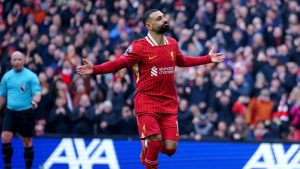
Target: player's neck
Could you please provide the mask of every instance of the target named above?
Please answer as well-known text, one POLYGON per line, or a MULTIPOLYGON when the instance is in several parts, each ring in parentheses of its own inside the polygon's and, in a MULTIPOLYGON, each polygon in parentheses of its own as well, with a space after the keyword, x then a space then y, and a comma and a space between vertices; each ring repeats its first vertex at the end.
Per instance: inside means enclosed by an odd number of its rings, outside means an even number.
POLYGON ((165 34, 158 34, 153 32, 149 32, 149 33, 152 37, 157 43, 159 45, 164 45, 165 44, 164 35, 165 34))

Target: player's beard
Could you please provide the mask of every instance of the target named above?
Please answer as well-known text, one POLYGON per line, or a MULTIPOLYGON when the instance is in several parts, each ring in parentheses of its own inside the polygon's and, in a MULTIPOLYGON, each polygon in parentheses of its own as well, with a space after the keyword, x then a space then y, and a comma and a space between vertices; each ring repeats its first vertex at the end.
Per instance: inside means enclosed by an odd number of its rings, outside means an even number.
POLYGON ((168 31, 169 31, 169 27, 168 23, 166 23, 162 25, 157 32, 157 33, 162 34, 163 34, 168 31))

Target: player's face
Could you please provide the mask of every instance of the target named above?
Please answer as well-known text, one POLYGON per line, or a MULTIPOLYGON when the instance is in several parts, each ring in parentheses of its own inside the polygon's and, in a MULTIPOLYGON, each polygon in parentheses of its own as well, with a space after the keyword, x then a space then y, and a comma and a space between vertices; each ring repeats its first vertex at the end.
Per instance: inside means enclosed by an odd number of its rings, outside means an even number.
POLYGON ((25 62, 25 56, 21 53, 13 53, 11 57, 11 64, 13 68, 15 71, 19 71, 23 69, 25 62))
POLYGON ((168 20, 167 19, 163 13, 159 11, 155 12, 154 12, 150 15, 149 24, 149 29, 159 34, 163 34, 169 30, 168 20))

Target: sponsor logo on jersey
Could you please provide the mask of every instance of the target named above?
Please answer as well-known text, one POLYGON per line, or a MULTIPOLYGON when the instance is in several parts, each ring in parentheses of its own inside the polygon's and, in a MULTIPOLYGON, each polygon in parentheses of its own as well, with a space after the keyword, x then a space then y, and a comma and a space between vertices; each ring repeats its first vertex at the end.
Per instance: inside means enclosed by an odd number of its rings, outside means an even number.
POLYGON ((158 75, 158 71, 157 66, 156 68, 155 66, 151 68, 151 76, 157 76, 158 75))
POLYGON ((166 67, 158 68, 155 66, 154 65, 151 69, 151 76, 165 75, 168 74, 174 74, 175 70, 175 67, 166 67))
POLYGON ((159 74, 173 74, 175 70, 175 67, 171 66, 172 67, 165 67, 159 68, 159 74))

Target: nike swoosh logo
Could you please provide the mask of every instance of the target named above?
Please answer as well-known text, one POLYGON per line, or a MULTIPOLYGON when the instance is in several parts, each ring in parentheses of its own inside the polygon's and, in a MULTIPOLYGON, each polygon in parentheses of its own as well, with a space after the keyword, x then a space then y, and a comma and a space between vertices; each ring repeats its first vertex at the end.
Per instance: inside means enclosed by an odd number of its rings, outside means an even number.
POLYGON ((149 60, 156 58, 156 56, 149 56, 149 60))

